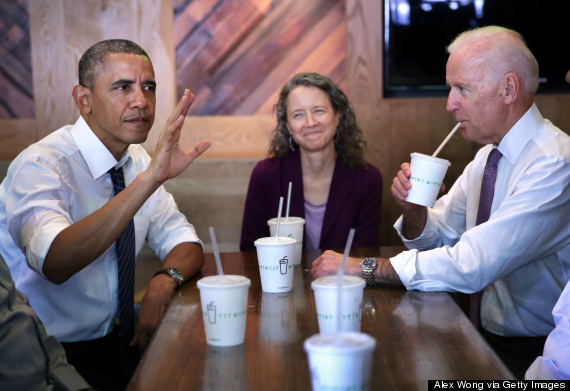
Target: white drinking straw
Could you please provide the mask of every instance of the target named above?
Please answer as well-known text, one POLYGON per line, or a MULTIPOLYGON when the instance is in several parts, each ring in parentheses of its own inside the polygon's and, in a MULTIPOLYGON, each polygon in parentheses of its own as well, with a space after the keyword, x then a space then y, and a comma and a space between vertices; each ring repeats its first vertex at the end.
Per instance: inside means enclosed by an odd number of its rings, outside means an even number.
POLYGON ((275 233, 275 237, 278 237, 279 235, 280 222, 282 211, 283 201, 283 197, 280 197, 279 209, 278 210, 277 224, 275 233))
POLYGON ((289 182, 288 191, 287 203, 286 210, 286 215, 285 220, 288 220, 289 216, 290 202, 291 196, 292 182, 289 182))
POLYGON ((213 227, 209 227, 209 231, 212 243, 217 269, 219 275, 223 275, 223 271, 220 256, 216 239, 214 229, 213 227))
POLYGON ((432 156, 432 157, 436 157, 441 150, 453 135, 454 134, 461 124, 461 122, 460 122, 456 124, 456 125, 437 149, 432 156))
POLYGON ((341 309, 341 301, 342 285, 342 281, 348 256, 352 243, 355 231, 352 227, 349 232, 349 233, 344 252, 342 261, 340 266, 337 270, 337 287, 338 291, 337 300, 337 332, 341 332, 341 318, 342 314, 341 309))

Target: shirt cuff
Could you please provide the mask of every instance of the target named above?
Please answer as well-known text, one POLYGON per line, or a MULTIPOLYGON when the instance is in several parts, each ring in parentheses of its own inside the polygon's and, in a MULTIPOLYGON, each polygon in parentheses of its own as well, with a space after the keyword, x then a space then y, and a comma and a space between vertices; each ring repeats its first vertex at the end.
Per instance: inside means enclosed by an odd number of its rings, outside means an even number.
POLYGON ((392 266, 400 278, 401 281, 406 288, 410 290, 409 286, 413 279, 416 273, 416 261, 417 255, 419 251, 415 249, 405 251, 389 259, 392 266))
POLYGON ((179 244, 188 242, 191 243, 196 243, 200 245, 203 250, 204 246, 202 240, 198 238, 198 236, 194 233, 189 232, 185 233, 181 232, 179 235, 175 236, 173 240, 169 241, 169 242, 155 251, 155 252, 159 257, 162 262, 170 252, 175 247, 179 244))
POLYGON ((40 229, 36 231, 25 247, 26 260, 29 266, 45 278, 43 271, 43 265, 48 252, 53 242, 59 233, 69 226, 67 220, 65 220, 66 224, 49 224, 45 225, 40 229))

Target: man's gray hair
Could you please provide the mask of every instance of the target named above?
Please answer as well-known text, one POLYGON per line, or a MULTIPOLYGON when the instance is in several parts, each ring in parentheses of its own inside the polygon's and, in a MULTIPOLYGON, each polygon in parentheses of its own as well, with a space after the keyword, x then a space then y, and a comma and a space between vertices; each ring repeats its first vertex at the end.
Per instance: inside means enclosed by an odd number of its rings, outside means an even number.
POLYGON ((538 83, 539 67, 536 59, 527 46, 522 36, 517 32, 513 30, 498 26, 487 26, 466 31, 458 35, 446 49, 449 54, 466 45, 471 45, 479 48, 480 52, 485 55, 485 59, 492 73, 488 75, 493 81, 498 83, 504 76, 510 72, 516 73, 521 81, 523 91, 530 94, 534 94, 538 87, 538 83))

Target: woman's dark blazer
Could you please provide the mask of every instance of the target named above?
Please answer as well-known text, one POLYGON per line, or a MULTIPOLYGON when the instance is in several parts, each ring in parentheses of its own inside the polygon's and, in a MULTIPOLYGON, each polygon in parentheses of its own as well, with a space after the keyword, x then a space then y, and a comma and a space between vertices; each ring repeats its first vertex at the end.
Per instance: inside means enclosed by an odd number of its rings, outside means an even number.
MULTIPOLYGON (((344 249, 350 228, 356 228, 352 247, 379 247, 379 231, 382 197, 382 177, 379 169, 367 162, 365 167, 352 170, 343 167, 337 157, 325 213, 319 247, 321 249, 344 249)), ((270 236, 267 220, 277 217, 280 197, 284 197, 282 218, 285 214, 289 182, 292 182, 292 190, 289 215, 305 218, 303 186, 300 152, 296 150, 283 157, 263 159, 255 166, 250 179, 245 205, 240 244, 240 251, 255 250, 254 241, 259 238, 270 236)), ((302 244, 305 248, 306 239, 302 244)))

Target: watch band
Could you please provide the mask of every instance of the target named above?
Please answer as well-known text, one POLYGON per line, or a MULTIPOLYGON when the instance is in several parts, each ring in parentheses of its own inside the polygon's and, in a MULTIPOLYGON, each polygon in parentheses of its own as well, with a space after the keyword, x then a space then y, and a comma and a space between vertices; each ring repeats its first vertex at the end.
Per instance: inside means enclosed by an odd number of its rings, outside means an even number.
POLYGON ((184 282, 185 281, 183 276, 176 268, 170 267, 166 267, 168 268, 163 268, 159 270, 155 273, 153 277, 154 277, 160 274, 165 274, 169 276, 177 283, 178 287, 180 287, 184 282))
POLYGON ((373 276, 373 273, 377 266, 377 262, 375 258, 365 258, 360 264, 367 287, 368 286, 376 286, 376 283, 373 276))
POLYGON ((364 279, 366 283, 367 286, 375 286, 376 284, 375 280, 374 280, 372 272, 367 272, 363 271, 364 279))

